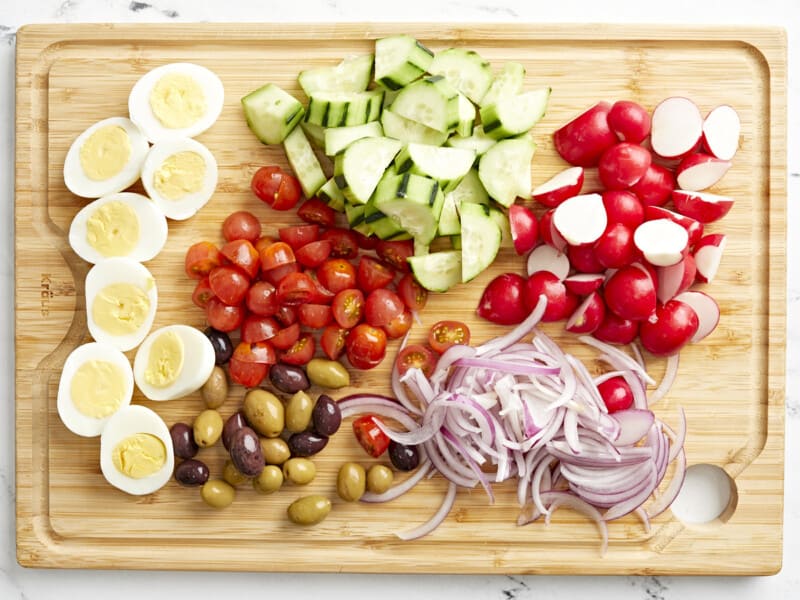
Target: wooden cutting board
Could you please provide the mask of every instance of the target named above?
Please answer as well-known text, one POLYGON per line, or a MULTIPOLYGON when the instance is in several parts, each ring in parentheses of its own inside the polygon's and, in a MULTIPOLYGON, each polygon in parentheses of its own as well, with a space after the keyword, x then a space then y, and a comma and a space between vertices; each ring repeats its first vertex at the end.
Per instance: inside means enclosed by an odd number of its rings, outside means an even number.
MULTIPOLYGON (((17 36, 16 203, 16 425, 17 550, 20 563, 27 566, 207 570, 614 574, 769 574, 781 566, 784 444, 786 35, 780 29, 623 26, 387 24, 204 24, 200 25, 58 25, 23 27, 17 36), (542 522, 519 528, 513 485, 498 485, 498 502, 490 507, 482 490, 459 492, 453 513, 435 533, 417 542, 401 543, 392 533, 429 519, 440 503, 445 486, 438 476, 395 502, 373 507, 335 501, 331 517, 315 528, 297 528, 285 522, 285 507, 296 497, 312 491, 334 496, 335 473, 344 459, 367 461, 347 432, 337 436, 317 461, 319 476, 306 490, 288 487, 269 497, 241 488, 234 506, 217 512, 202 504, 198 492, 172 483, 148 497, 129 497, 108 485, 98 470, 99 440, 75 437, 62 426, 55 408, 60 368, 71 349, 88 340, 83 282, 88 267, 71 250, 65 238, 71 219, 85 203, 65 190, 61 169, 69 144, 83 129, 102 118, 127 114, 127 96, 136 79, 156 65, 178 61, 198 62, 218 72, 226 88, 225 108, 217 124, 200 138, 217 157, 221 173, 216 195, 201 213, 185 223, 171 222, 167 247, 149 266, 157 279, 161 298, 155 326, 178 322, 203 327, 203 315, 189 301, 194 284, 182 274, 183 253, 190 243, 205 239, 220 241, 220 222, 236 207, 257 212, 268 230, 296 221, 293 214, 272 212, 249 193, 249 178, 259 165, 286 162, 280 147, 263 147, 248 131, 239 107, 240 96, 270 80, 297 94, 296 74, 303 68, 334 63, 346 55, 371 51, 375 37, 410 32, 436 51, 454 45, 475 49, 496 66, 513 59, 527 66, 526 87, 553 86, 548 115, 533 129, 538 147, 531 176, 536 185, 564 167, 552 148, 550 133, 569 118, 598 100, 633 99, 650 108, 667 95, 687 95, 706 111, 724 102, 735 106, 742 118, 741 148, 730 171, 715 191, 737 198, 731 214, 707 230, 727 232, 729 241, 718 277, 708 288, 722 307, 722 321, 711 337, 683 351, 678 378, 668 398, 655 408, 660 416, 674 426, 679 405, 685 408, 690 427, 686 447, 689 464, 719 464, 734 479, 738 502, 725 523, 686 527, 667 510, 646 534, 633 516, 610 524, 610 552, 601 559, 595 526, 574 512, 559 511, 548 528, 542 522)), ((474 308, 485 284, 498 272, 523 270, 522 260, 505 249, 492 268, 470 284, 431 298, 423 316, 426 326, 443 317, 470 321, 476 342, 500 333, 500 329, 474 318, 474 308)), ((194 418, 202 404, 196 395, 156 407, 168 424, 194 418)), ((388 391, 388 360, 378 370, 354 373, 352 390, 388 391)), ((559 324, 544 328, 581 357, 591 357, 559 324)), ((219 447, 201 453, 215 474, 220 472, 225 453, 219 447)), ((236 388, 221 410, 225 418, 237 409, 244 391, 236 388)), ((655 378, 663 373, 663 361, 648 359, 655 378)))

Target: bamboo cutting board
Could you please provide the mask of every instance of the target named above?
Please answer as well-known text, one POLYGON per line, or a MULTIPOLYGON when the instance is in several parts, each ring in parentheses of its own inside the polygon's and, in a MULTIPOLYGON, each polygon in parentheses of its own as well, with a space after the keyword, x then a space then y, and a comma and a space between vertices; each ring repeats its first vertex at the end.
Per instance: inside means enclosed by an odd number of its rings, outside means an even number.
MULTIPOLYGON (((201 25, 60 25, 23 27, 17 39, 16 290, 16 418, 17 554, 22 565, 54 567, 316 571, 611 574, 769 574, 781 567, 784 429, 785 268, 785 34, 779 29, 611 26, 439 25, 201 25), (316 528, 297 528, 285 522, 285 507, 296 497, 313 491, 335 497, 335 473, 343 460, 367 461, 348 434, 337 435, 317 460, 319 476, 306 491, 288 487, 269 497, 240 488, 235 505, 217 513, 203 504, 196 491, 172 483, 148 497, 129 497, 108 485, 99 471, 99 440, 74 437, 60 422, 55 407, 60 368, 71 349, 88 340, 83 283, 88 266, 75 256, 65 241, 69 223, 85 202, 66 192, 61 169, 70 142, 86 127, 103 118, 127 114, 127 94, 138 77, 159 64, 181 61, 198 62, 218 72, 226 88, 226 104, 217 125, 199 138, 216 156, 220 170, 219 187, 211 203, 189 222, 172 222, 164 252, 148 264, 159 285, 159 310, 154 327, 177 322, 203 327, 203 315, 189 300, 194 285, 182 273, 184 249, 197 240, 221 240, 220 223, 236 207, 257 212, 268 230, 294 222, 294 214, 273 212, 249 193, 249 177, 261 164, 286 164, 281 148, 261 146, 247 129, 239 107, 240 96, 270 80, 297 94, 296 74, 302 69, 336 62, 346 55, 371 51, 375 38, 398 32, 411 33, 435 50, 458 44, 476 50, 498 67, 504 60, 517 60, 527 67, 526 87, 553 86, 548 115, 533 129, 538 147, 531 176, 537 185, 564 167, 551 146, 551 131, 597 100, 632 99, 650 108, 667 95, 687 95, 706 111, 723 102, 735 106, 742 118, 741 145, 733 167, 715 191, 737 198, 731 214, 708 230, 727 232, 729 241, 718 277, 708 288, 722 307, 722 321, 712 336, 682 352, 680 371, 671 394, 655 411, 674 426, 679 405, 684 407, 690 424, 686 448, 689 464, 708 463, 721 466, 734 479, 737 501, 725 523, 686 527, 667 510, 646 534, 633 516, 610 524, 610 552, 600 559, 595 525, 568 510, 558 512, 550 525, 515 526, 518 510, 512 484, 497 486, 498 503, 490 507, 482 491, 459 492, 453 512, 435 533, 411 544, 398 541, 392 533, 429 519, 446 489, 440 477, 425 481, 405 497, 383 506, 348 505, 335 500, 332 515, 316 528)), ((486 283, 500 271, 523 271, 522 260, 505 249, 493 267, 471 284, 431 298, 422 318, 427 326, 444 317, 469 321, 477 343, 499 333, 501 329, 475 319, 474 308, 486 283)), ((191 420, 202 408, 197 395, 154 407, 168 423, 191 420)), ((354 373, 352 389, 388 391, 388 360, 376 371, 354 373)), ((592 357, 558 324, 544 329, 581 357, 592 357)), ((219 475, 224 458, 222 448, 211 448, 199 455, 219 475)), ((225 418, 237 409, 244 390, 235 388, 221 411, 225 418)), ((648 364, 657 379, 663 371, 663 362, 650 358, 648 364)))

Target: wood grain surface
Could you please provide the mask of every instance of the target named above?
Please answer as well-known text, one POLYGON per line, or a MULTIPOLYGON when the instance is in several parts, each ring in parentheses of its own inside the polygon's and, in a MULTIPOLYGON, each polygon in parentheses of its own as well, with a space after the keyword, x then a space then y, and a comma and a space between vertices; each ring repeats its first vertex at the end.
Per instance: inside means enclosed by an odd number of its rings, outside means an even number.
MULTIPOLYGON (((785 322, 785 34, 780 29, 663 27, 402 24, 272 25, 203 24, 199 25, 39 25, 22 28, 17 36, 16 208, 16 461, 18 560, 25 566, 213 570, 609 574, 768 574, 780 569, 782 552, 785 322), (203 504, 197 491, 179 487, 174 481, 149 497, 130 497, 107 485, 99 470, 99 440, 75 437, 60 423, 55 406, 61 365, 72 348, 88 340, 83 282, 88 267, 72 252, 65 237, 71 220, 85 202, 66 191, 61 170, 69 143, 90 124, 107 117, 127 115, 127 95, 136 80, 154 66, 177 61, 197 62, 219 73, 226 89, 224 111, 212 129, 198 138, 217 156, 220 177, 217 192, 202 212, 188 222, 170 222, 167 248, 147 265, 156 277, 160 298, 155 327, 177 322, 204 327, 204 315, 189 301, 194 284, 183 275, 183 252, 195 240, 221 241, 221 220, 236 207, 256 212, 268 231, 296 221, 293 213, 274 213, 249 193, 249 178, 261 164, 286 164, 281 147, 263 147, 247 129, 239 105, 240 96, 270 80, 299 95, 296 76, 301 69, 334 63, 350 54, 371 51, 375 37, 407 31, 437 51, 455 44, 477 50, 497 67, 505 60, 520 60, 527 68, 525 87, 553 86, 548 115, 533 129, 537 147, 531 179, 536 185, 564 167, 551 145, 551 132, 597 100, 633 99, 650 108, 667 95, 687 95, 706 111, 723 102, 735 106, 742 118, 741 145, 733 167, 715 190, 737 198, 731 214, 707 230, 727 232, 729 241, 717 279, 707 287, 722 307, 721 324, 709 338, 684 350, 674 390, 654 409, 667 422, 675 425, 678 406, 684 407, 690 424, 686 447, 688 462, 721 465, 735 481, 738 502, 725 523, 685 527, 667 511, 647 535, 633 516, 610 524, 610 552, 600 559, 596 527, 578 514, 559 510, 548 528, 542 522, 518 528, 514 485, 497 485, 497 504, 490 506, 481 489, 459 492, 453 512, 437 532, 417 542, 399 542, 393 533, 426 520, 437 509, 446 486, 439 476, 422 483, 411 493, 388 505, 367 506, 334 500, 333 514, 317 528, 298 528, 287 523, 284 510, 293 499, 313 491, 335 497, 335 474, 344 459, 368 461, 347 432, 336 436, 318 459, 319 477, 306 489, 288 487, 269 497, 243 486, 231 508, 217 512, 203 504)), ((506 249, 492 267, 472 283, 431 298, 422 318, 426 326, 445 316, 471 322, 476 342, 498 334, 502 329, 474 318, 474 308, 485 284, 500 271, 523 271, 522 260, 506 249)), ((154 406, 167 422, 191 421, 203 405, 198 395, 154 406)), ((388 391, 388 359, 378 370, 354 373, 351 390, 388 391)), ((543 328, 596 369, 592 355, 558 325, 543 328)), ((220 473, 225 451, 220 447, 201 452, 214 473, 220 473)), ((221 411, 225 418, 237 409, 244 391, 236 387, 221 411)), ((663 361, 650 358, 648 364, 657 380, 663 371, 663 361)), ((423 337, 426 327, 417 327, 411 339, 423 337)), ((152 406, 137 393, 134 402, 152 406)))

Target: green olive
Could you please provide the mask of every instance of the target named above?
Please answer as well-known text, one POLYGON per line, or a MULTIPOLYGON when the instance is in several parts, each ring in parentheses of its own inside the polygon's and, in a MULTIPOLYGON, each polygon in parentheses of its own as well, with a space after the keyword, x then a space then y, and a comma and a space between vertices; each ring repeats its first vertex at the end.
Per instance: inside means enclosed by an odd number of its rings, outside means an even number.
POLYGON ((206 482, 201 489, 201 496, 205 503, 212 507, 220 509, 228 506, 235 500, 235 488, 226 482, 218 479, 213 479, 206 482))
POLYGON ((224 424, 220 413, 213 409, 206 409, 199 414, 195 419, 193 425, 193 433, 194 439, 197 445, 202 448, 209 447, 216 443, 221 436, 224 424))
POLYGON ((270 438, 277 438, 284 429, 285 421, 285 412, 283 403, 273 394, 263 389, 252 389, 246 394, 243 407, 246 420, 250 426, 263 436, 270 438))
POLYGON ((351 462, 347 462, 340 467, 337 478, 337 491, 340 498, 346 501, 351 502, 359 500, 365 492, 366 484, 366 473, 364 467, 359 464, 351 462))
POLYGON ((284 477, 280 468, 274 465, 267 465, 260 475, 253 479, 253 486, 256 491, 263 494, 269 494, 279 490, 283 483, 284 477))
POLYGON ((227 377, 224 370, 219 366, 215 366, 201 389, 201 394, 206 406, 212 409, 218 408, 224 403, 227 398, 228 392, 228 384, 227 377))
POLYGON ((383 494, 392 487, 394 475, 391 469, 384 465, 377 464, 370 467, 366 476, 366 487, 369 492, 376 494, 383 494))
POLYGON ((249 480, 250 478, 237 469, 232 460, 228 459, 223 468, 223 479, 229 484, 235 487, 249 480))
POLYGON ((296 500, 288 507, 287 512, 288 519, 295 524, 304 525, 312 525, 317 524, 324 520, 330 512, 331 508, 331 501, 326 497, 319 495, 310 495, 296 500))
POLYGON ((287 442, 280 438, 259 438, 266 465, 281 465, 291 457, 291 453, 287 442))
POLYGON ((287 430, 294 433, 298 433, 306 430, 311 420, 314 403, 305 391, 297 391, 288 401, 285 408, 285 426, 287 430))
POLYGON ((282 469, 285 479, 297 485, 306 485, 312 481, 316 474, 316 466, 311 460, 304 458, 292 458, 284 462, 282 469))
POLYGON ((337 361, 320 358, 314 358, 306 365, 306 371, 308 378, 313 385, 326 388, 336 389, 348 386, 350 383, 350 376, 348 371, 342 364, 337 361))

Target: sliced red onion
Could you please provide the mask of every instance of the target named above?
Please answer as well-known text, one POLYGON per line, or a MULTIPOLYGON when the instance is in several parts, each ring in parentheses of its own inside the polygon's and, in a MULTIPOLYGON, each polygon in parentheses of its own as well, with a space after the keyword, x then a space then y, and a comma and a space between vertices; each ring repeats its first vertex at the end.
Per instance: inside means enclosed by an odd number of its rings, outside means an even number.
POLYGON ((538 520, 542 515, 541 511, 531 502, 529 502, 522 505, 517 521, 517 526, 523 526, 538 520))
MULTIPOLYGON (((606 553, 608 545, 608 529, 603 517, 597 509, 574 495, 567 492, 550 491, 542 493, 542 501, 552 506, 553 503, 558 502, 558 506, 566 506, 589 517, 594 520, 601 534, 602 539, 601 550, 601 556, 606 553)), ((551 507, 550 514, 555 510, 551 507)))
POLYGON ((629 370, 633 371, 648 384, 655 385, 655 381, 647 373, 639 363, 615 347, 590 336, 580 336, 578 340, 603 352, 607 355, 614 358, 625 365, 629 370))
POLYGON ((686 460, 685 453, 682 448, 677 455, 675 463, 676 467, 671 480, 665 492, 646 509, 650 519, 655 518, 670 506, 679 493, 684 481, 686 470, 686 460))
POLYGON ((536 365, 516 364, 509 360, 500 360, 480 358, 462 358, 455 362, 456 366, 463 367, 469 367, 495 370, 516 375, 556 375, 560 372, 560 367, 552 367, 536 365))
POLYGON ((419 415, 423 414, 421 409, 409 398, 403 385, 400 381, 399 373, 396 362, 392 367, 391 378, 391 384, 392 390, 398 402, 407 410, 412 414, 419 415))
POLYGON ((652 426, 655 418, 653 413, 649 410, 633 409, 629 409, 615 412, 612 417, 620 424, 620 432, 618 436, 614 441, 615 446, 622 446, 633 445, 645 436, 652 426))
POLYGON ((446 518, 452 509, 455 500, 457 488, 456 484, 450 482, 443 501, 438 510, 429 521, 413 529, 397 533, 397 537, 405 541, 409 541, 423 537, 438 527, 446 518))
POLYGON ((580 455, 583 448, 578 435, 578 425, 577 412, 572 410, 568 410, 565 415, 563 427, 564 436, 569 447, 575 455, 580 455))
POLYGON ((667 433, 671 436, 672 440, 668 457, 668 462, 672 462, 683 447, 687 432, 687 423, 684 409, 679 406, 679 416, 680 418, 677 433, 666 424, 662 422, 662 426, 667 433))
POLYGON ((679 364, 679 354, 673 354, 667 358, 665 373, 660 383, 650 396, 649 401, 650 405, 654 404, 666 396, 672 386, 677 375, 679 364))
POLYGON ((435 469, 441 473, 445 478, 461 487, 473 488, 479 481, 470 477, 466 477, 456 470, 453 465, 458 464, 461 466, 451 455, 444 456, 434 440, 430 440, 422 444, 435 469))
POLYGON ((545 502, 542 497, 541 485, 544 473, 544 471, 548 471, 551 467, 552 463, 555 459, 545 454, 535 467, 536 467, 531 479, 531 496, 534 504, 542 514, 548 514, 548 510, 544 505, 545 502))
POLYGON ((638 343, 632 342, 630 346, 634 359, 641 368, 646 371, 646 365, 643 354, 639 348, 638 343))
POLYGON ((651 471, 646 483, 637 494, 609 508, 603 516, 604 520, 609 521, 623 517, 633 511, 644 503, 651 495, 657 484, 655 471, 654 467, 651 471))
POLYGON ((469 464, 488 495, 490 504, 494 504, 495 499, 493 490, 490 483, 483 472, 480 467, 470 453, 469 448, 460 443, 460 441, 447 430, 442 428, 441 434, 462 456, 469 464))
POLYGON ((645 534, 649 534, 651 529, 650 519, 647 513, 644 508, 640 506, 635 509, 634 513, 642 522, 645 534))
POLYGON ((377 494, 370 492, 365 492, 359 500, 366 503, 381 503, 390 501, 404 494, 415 487, 418 482, 422 480, 431 469, 432 465, 429 459, 426 458, 419 466, 412 475, 399 484, 393 486, 387 491, 381 494, 377 494))

